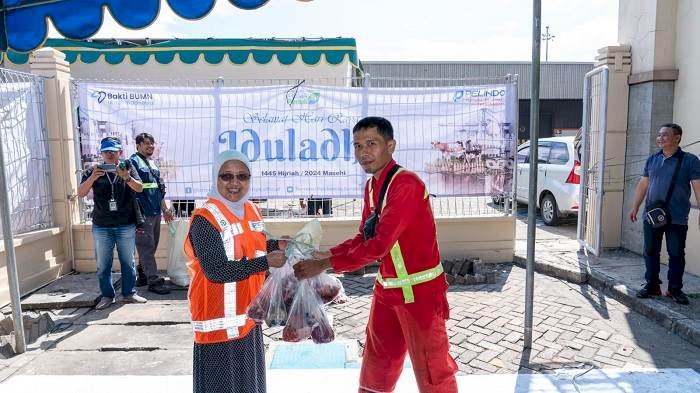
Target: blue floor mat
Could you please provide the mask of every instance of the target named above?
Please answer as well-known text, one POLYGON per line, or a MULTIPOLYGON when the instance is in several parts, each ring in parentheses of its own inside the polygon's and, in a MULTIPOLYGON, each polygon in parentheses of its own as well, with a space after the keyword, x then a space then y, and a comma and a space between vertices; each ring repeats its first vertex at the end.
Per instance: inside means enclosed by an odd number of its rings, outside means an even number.
POLYGON ((345 368, 346 361, 345 350, 345 345, 338 343, 319 344, 307 343, 301 343, 290 345, 280 345, 275 348, 271 364, 269 369, 312 369, 345 368))

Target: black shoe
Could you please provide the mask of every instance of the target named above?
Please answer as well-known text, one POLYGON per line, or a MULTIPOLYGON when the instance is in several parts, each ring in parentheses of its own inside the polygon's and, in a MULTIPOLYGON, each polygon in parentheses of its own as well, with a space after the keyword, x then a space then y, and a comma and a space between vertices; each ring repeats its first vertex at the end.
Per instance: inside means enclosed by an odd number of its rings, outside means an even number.
POLYGON ((144 286, 148 284, 148 281, 146 276, 141 265, 137 265, 136 270, 137 270, 137 274, 136 287, 140 287, 144 286))
POLYGON ((666 296, 673 298, 675 302, 680 304, 687 305, 689 304, 689 300, 686 294, 681 291, 683 290, 677 289, 673 289, 675 290, 671 290, 667 291, 666 296))
POLYGON ((661 290, 659 285, 650 285, 646 284, 641 290, 639 290, 636 296, 639 298, 649 298, 653 296, 660 296, 661 294, 661 290))
POLYGON ((148 291, 151 292, 162 295, 169 294, 170 294, 170 289, 166 287, 164 283, 164 279, 160 278, 155 282, 149 285, 148 287, 148 291))

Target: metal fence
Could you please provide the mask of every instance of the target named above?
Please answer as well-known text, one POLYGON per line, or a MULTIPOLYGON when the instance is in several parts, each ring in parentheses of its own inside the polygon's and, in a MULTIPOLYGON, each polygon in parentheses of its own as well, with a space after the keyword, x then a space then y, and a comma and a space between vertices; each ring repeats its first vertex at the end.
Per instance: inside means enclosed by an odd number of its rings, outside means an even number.
POLYGON ((10 208, 12 232, 18 234, 53 226, 53 212, 50 176, 50 163, 48 153, 48 138, 45 112, 43 79, 37 76, 6 69, 0 69, 0 135, 8 192, 8 203, 10 208))
MULTIPOLYGON (((77 116, 75 124, 77 151, 82 151, 78 167, 85 169, 99 159, 95 153, 99 138, 112 135, 122 137, 126 151, 134 149, 134 135, 149 130, 132 128, 125 135, 118 135, 114 128, 121 128, 123 134, 124 124, 117 125, 95 122, 79 106, 79 85, 88 83, 104 85, 151 87, 155 89, 172 88, 201 88, 224 87, 297 86, 302 85, 369 88, 380 85, 382 89, 411 89, 404 86, 422 87, 473 86, 488 83, 506 84, 516 92, 512 104, 517 122, 517 76, 470 79, 466 78, 440 79, 414 79, 409 81, 404 78, 387 78, 373 79, 367 75, 363 77, 333 78, 321 78, 314 80, 283 79, 191 80, 74 80, 72 84, 72 96, 77 116), (93 140, 81 139, 81 127, 88 126, 98 130, 98 137, 93 140), (86 124, 91 121, 96 124, 86 124)), ((505 190, 496 187, 496 183, 502 183, 504 178, 513 179, 512 160, 515 154, 515 140, 507 151, 491 149, 487 143, 472 154, 453 155, 440 164, 461 174, 460 187, 467 183, 490 191, 476 196, 431 197, 434 214, 438 217, 497 216, 512 213, 508 198, 503 198, 503 194, 510 194, 511 189, 505 190), (510 159, 500 161, 494 156, 505 155, 510 159)), ((333 217, 360 217, 362 210, 362 195, 340 198, 323 196, 324 183, 320 182, 312 185, 318 189, 318 193, 312 193, 306 198, 267 198, 260 196, 256 199, 265 216, 271 218, 295 218, 316 216, 333 217)), ((194 144, 201 143, 187 126, 188 118, 192 112, 180 102, 173 102, 170 109, 176 106, 180 125, 171 130, 167 140, 156 140, 156 145, 172 147, 174 143, 181 144, 177 148, 191 148, 194 144)), ((184 216, 202 204, 203 200, 178 200, 171 201, 179 215, 184 216)), ((502 124, 495 125, 487 112, 483 110, 477 123, 465 125, 477 131, 491 126, 504 128, 502 124)), ((81 200, 81 217, 84 222, 90 220, 92 205, 89 197, 81 200)), ((229 109, 241 104, 236 102, 219 103, 224 117, 229 109)), ((166 175, 166 183, 176 182, 180 180, 168 180, 168 162, 158 162, 160 168, 166 175)), ((445 177, 438 167, 431 178, 445 177)), ((505 126, 517 131, 517 124, 505 126)), ((372 115, 386 116, 390 113, 372 113, 372 115)), ((408 169, 413 169, 410 162, 404 162, 408 169)), ((428 189, 432 188, 429 180, 428 189)), ((200 105, 210 105, 204 102, 200 105)))
POLYGON ((578 240, 586 249, 596 255, 601 252, 603 192, 603 187, 605 164, 605 151, 607 120, 607 108, 608 72, 607 68, 601 67, 588 73, 584 79, 583 122, 582 142, 581 187, 577 233, 578 240))

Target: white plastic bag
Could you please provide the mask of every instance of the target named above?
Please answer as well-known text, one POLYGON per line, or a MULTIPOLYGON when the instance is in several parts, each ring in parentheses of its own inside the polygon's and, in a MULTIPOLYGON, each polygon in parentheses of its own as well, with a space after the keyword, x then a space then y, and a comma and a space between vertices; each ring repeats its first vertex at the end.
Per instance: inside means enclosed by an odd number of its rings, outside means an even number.
POLYGON ((287 257, 287 263, 293 266, 295 264, 299 261, 310 258, 313 252, 319 249, 323 231, 320 223, 317 219, 313 219, 304 225, 302 229, 293 236, 292 241, 289 241, 284 253, 287 257))
POLYGON ((169 232, 170 236, 169 241, 169 248, 167 274, 173 284, 184 287, 188 286, 190 282, 187 265, 188 258, 184 252, 184 244, 188 233, 189 225, 189 220, 182 219, 178 219, 168 223, 169 232))

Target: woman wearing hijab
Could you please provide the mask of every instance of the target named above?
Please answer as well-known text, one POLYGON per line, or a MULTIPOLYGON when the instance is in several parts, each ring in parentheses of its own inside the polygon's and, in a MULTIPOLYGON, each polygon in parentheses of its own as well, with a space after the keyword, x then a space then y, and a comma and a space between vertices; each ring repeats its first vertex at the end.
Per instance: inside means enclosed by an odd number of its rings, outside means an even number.
POLYGON ((266 388, 264 350, 262 328, 246 317, 246 310, 263 285, 265 274, 269 267, 281 267, 286 261, 284 254, 279 248, 284 248, 284 242, 266 241, 264 224, 259 209, 248 199, 251 177, 250 163, 246 156, 236 151, 225 151, 218 156, 213 166, 212 188, 206 203, 192 215, 185 251, 189 258, 188 267, 192 277, 189 290, 190 311, 194 333, 193 386, 194 393, 264 393, 266 388))

